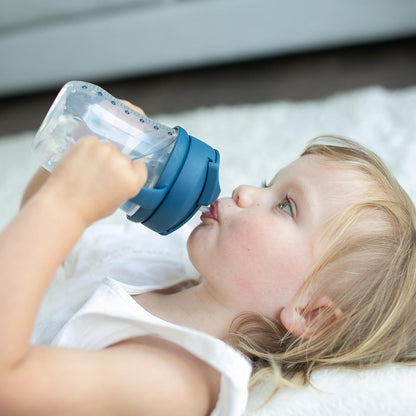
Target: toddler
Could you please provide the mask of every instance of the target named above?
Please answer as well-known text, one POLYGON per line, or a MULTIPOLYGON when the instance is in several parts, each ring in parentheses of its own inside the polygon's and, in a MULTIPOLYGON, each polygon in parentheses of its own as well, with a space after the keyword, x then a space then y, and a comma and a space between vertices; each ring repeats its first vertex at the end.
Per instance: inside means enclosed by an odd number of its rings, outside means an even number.
POLYGON ((31 345, 29 341, 40 302, 56 271, 86 228, 96 221, 109 215, 126 200, 136 195, 146 180, 146 169, 140 161, 132 161, 108 144, 100 143, 95 137, 86 137, 73 146, 51 174, 41 169, 28 186, 22 210, 0 236, 0 334, 3 344, 0 354, 0 414, 114 415, 135 414, 158 415, 239 415, 244 411, 249 376, 252 383, 272 377, 277 387, 308 384, 313 369, 334 366, 357 368, 372 367, 393 362, 415 362, 415 308, 415 210, 410 200, 376 155, 354 142, 335 138, 320 138, 311 142, 298 160, 280 170, 265 187, 239 186, 230 197, 217 200, 201 218, 201 223, 192 231, 187 243, 189 258, 202 277, 198 283, 182 290, 165 290, 161 287, 144 288, 107 278, 90 298, 61 329, 50 345, 31 345))

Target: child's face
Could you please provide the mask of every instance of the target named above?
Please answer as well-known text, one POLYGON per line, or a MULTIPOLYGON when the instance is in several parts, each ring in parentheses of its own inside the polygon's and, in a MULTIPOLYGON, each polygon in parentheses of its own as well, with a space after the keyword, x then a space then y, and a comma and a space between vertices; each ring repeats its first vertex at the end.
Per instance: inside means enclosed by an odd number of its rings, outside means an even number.
POLYGON ((247 186, 240 186, 233 193, 232 197, 219 200, 211 206, 211 213, 201 215, 202 223, 193 231, 188 241, 188 249, 191 260, 213 292, 235 312, 249 311, 261 313, 272 318, 291 301, 311 271, 314 255, 314 244, 322 231, 324 224, 332 217, 364 191, 357 180, 360 174, 349 169, 343 169, 316 156, 305 156, 297 160, 279 172, 266 188, 247 186))

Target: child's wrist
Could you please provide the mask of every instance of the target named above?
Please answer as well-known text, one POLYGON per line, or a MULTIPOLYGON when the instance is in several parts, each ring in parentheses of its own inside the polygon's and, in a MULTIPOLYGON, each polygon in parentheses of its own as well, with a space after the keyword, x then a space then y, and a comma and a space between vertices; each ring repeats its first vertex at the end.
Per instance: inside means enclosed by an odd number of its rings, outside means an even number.
POLYGON ((81 204, 76 201, 76 197, 66 190, 62 190, 59 185, 55 184, 53 180, 49 179, 37 194, 37 198, 43 200, 48 208, 47 209, 54 213, 65 222, 85 228, 89 226, 94 220, 89 218, 89 217, 81 208, 81 204))

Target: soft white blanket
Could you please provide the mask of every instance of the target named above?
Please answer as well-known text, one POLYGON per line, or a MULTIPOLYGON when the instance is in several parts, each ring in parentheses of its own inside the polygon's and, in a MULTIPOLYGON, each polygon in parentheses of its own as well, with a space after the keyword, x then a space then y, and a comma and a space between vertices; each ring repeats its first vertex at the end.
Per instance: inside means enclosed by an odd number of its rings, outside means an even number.
MULTIPOLYGON (((416 176, 414 172, 414 161, 416 157, 416 86, 395 92, 375 86, 355 91, 337 94, 322 100, 295 102, 276 102, 260 104, 203 108, 183 113, 167 115, 152 115, 154 119, 170 125, 181 125, 190 133, 217 148, 221 154, 221 168, 220 177, 223 195, 228 195, 235 186, 242 183, 257 184, 272 177, 276 170, 296 158, 308 140, 318 135, 331 134, 350 137, 369 147, 381 156, 416 202, 416 176)), ((266 384, 259 386, 252 392, 247 415, 256 416, 281 415, 289 416, 312 415, 416 415, 416 368, 387 366, 382 369, 356 372, 336 370, 317 371, 313 378, 317 390, 312 387, 300 390, 283 390, 277 393, 265 407, 255 410, 269 394, 271 386, 266 384)), ((25 184, 37 167, 37 163, 31 152, 30 145, 34 132, 25 132, 18 135, 0 138, 0 230, 11 219, 17 210, 25 184)), ((122 216, 119 212, 106 221, 118 223, 122 216)))

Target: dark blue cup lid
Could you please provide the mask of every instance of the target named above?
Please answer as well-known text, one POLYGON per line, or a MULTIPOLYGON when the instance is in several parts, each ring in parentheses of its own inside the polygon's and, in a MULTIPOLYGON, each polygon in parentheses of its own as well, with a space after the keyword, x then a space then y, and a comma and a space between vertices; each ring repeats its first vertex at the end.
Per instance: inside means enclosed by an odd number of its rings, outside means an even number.
POLYGON ((178 131, 177 140, 164 169, 154 188, 142 188, 138 195, 131 200, 140 206, 136 213, 127 217, 130 221, 139 222, 162 235, 166 235, 176 230, 188 221, 202 205, 209 205, 217 199, 220 192, 219 177, 218 179, 220 157, 219 152, 203 142, 191 136, 181 127, 176 127, 178 131))

